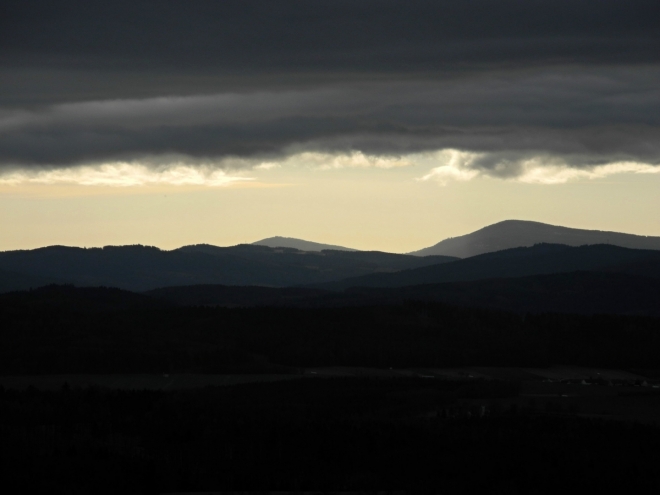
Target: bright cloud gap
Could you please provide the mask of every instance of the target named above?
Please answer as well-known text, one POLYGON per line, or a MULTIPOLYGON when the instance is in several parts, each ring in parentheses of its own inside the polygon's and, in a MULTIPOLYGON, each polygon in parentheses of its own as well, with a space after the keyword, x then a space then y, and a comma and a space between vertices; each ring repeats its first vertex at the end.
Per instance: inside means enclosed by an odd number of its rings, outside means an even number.
MULTIPOLYGON (((562 160, 555 157, 540 157, 536 156, 513 159, 505 159, 497 160, 484 153, 475 153, 449 149, 430 154, 433 158, 442 164, 431 169, 430 172, 417 180, 424 181, 435 181, 442 185, 455 181, 466 181, 485 176, 531 184, 544 184, 548 185, 561 184, 582 179, 590 180, 604 178, 611 175, 627 173, 640 174, 660 173, 660 166, 632 161, 620 161, 584 168, 578 168, 572 167, 562 160), (480 167, 480 163, 485 161, 491 163, 495 162, 494 166, 486 168, 480 167)), ((429 159, 428 154, 425 161, 429 159)))
POLYGON ((229 158, 214 162, 187 161, 183 158, 151 157, 138 162, 117 162, 49 170, 17 170, 0 174, 0 185, 6 186, 27 185, 68 185, 122 187, 150 186, 154 185, 220 187, 243 182, 256 180, 256 178, 244 176, 247 170, 266 173, 283 169, 303 168, 322 171, 352 168, 389 169, 404 167, 414 167, 430 171, 416 181, 433 181, 442 185, 473 180, 479 177, 490 177, 532 184, 563 184, 571 181, 600 179, 615 174, 630 173, 637 174, 660 173, 660 166, 630 161, 620 161, 583 168, 572 167, 558 157, 530 156, 514 158, 499 157, 495 154, 469 152, 453 149, 445 149, 433 152, 416 153, 398 156, 372 155, 357 151, 341 154, 314 152, 299 152, 280 158, 267 160, 236 158, 229 158))
POLYGON ((188 186, 208 186, 212 187, 225 186, 238 182, 255 180, 248 177, 238 177, 229 175, 223 170, 185 165, 174 166, 163 170, 158 170, 139 164, 119 162, 115 163, 53 170, 31 171, 17 171, 0 176, 0 185, 21 185, 28 184, 51 185, 67 185, 129 187, 157 185, 188 186))
POLYGON ((242 173, 248 168, 258 171, 267 171, 284 167, 302 167, 323 170, 347 168, 389 168, 415 165, 412 161, 400 157, 367 155, 361 152, 355 152, 348 154, 333 154, 313 152, 303 152, 275 160, 249 160, 241 158, 229 158, 211 163, 194 161, 182 161, 179 156, 176 162, 167 157, 145 159, 141 162, 117 162, 49 170, 21 170, 8 172, 0 176, 0 185, 10 186, 31 184, 50 185, 64 184, 90 186, 129 187, 154 185, 219 187, 247 181, 254 181, 255 177, 247 177, 240 175, 232 175, 232 171, 242 173))

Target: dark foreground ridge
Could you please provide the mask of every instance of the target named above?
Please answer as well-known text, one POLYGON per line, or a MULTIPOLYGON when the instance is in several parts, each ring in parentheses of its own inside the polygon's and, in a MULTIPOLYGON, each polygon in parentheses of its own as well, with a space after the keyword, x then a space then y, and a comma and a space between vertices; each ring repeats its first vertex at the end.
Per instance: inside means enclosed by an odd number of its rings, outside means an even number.
POLYGON ((50 287, 0 296, 0 475, 5 485, 31 492, 115 494, 248 490, 285 491, 325 490, 342 491, 389 490, 465 493, 556 493, 570 485, 588 493, 612 491, 656 492, 660 486, 659 372, 660 368, 660 318, 614 315, 524 314, 423 302, 332 307, 190 307, 113 288, 50 287), (81 389, 81 380, 92 384, 81 389))
POLYGON ((141 291, 175 285, 207 284, 252 285, 278 287, 326 282, 374 272, 389 272, 453 261, 453 257, 423 257, 377 252, 327 250, 319 252, 311 252, 288 248, 275 248, 253 245, 240 245, 226 248, 209 245, 192 245, 169 251, 147 246, 110 246, 88 249, 60 246, 29 250, 0 252, 0 292, 27 289, 54 283, 71 283, 81 286, 109 286, 136 291, 141 291))
POLYGON ((539 367, 558 365, 660 369, 660 319, 651 317, 613 315, 525 314, 473 308, 464 308, 431 302, 314 308, 280 307, 229 308, 219 307, 179 307, 145 296, 112 289, 54 287, 0 296, 0 313, 3 319, 0 347, 0 374, 124 373, 299 373, 301 368, 320 366, 357 366, 387 368, 477 366, 508 366, 539 367))
POLYGON ((280 247, 292 248, 304 251, 312 251, 319 252, 325 250, 352 251, 358 251, 358 250, 341 246, 320 243, 287 237, 277 236, 273 237, 267 238, 251 243, 254 245, 266 246, 275 248, 280 247))
POLYGON ((422 285, 392 288, 353 287, 340 292, 309 288, 276 288, 209 285, 169 287, 146 292, 153 297, 176 305, 189 306, 254 307, 260 306, 313 308, 377 305, 400 305, 408 301, 426 301, 527 313, 621 314, 625 315, 660 316, 660 279, 613 272, 573 272, 559 274, 422 285))
POLYGON ((606 244, 575 247, 557 244, 539 244, 531 247, 515 248, 480 255, 448 263, 404 270, 394 273, 377 273, 354 277, 338 281, 314 285, 315 287, 333 290, 340 290, 352 287, 401 287, 414 285, 479 280, 494 278, 510 278, 582 271, 605 271, 660 278, 660 251, 623 248, 606 244))
POLYGON ((496 380, 462 380, 326 378, 208 388, 175 392, 62 388, 57 391, 0 389, 0 475, 6 486, 20 486, 25 492, 117 494, 242 490, 332 490, 336 491, 393 490, 463 493, 559 493, 569 486, 588 493, 635 492, 654 493, 660 486, 657 464, 660 460, 660 428, 651 423, 612 421, 588 410, 626 403, 657 403, 658 395, 577 402, 571 397, 531 394, 520 383, 496 380))

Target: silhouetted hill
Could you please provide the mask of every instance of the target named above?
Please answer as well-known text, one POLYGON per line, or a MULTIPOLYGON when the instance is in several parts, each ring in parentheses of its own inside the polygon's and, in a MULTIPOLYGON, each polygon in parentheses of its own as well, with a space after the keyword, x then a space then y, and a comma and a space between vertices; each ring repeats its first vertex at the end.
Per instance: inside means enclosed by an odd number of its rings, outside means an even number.
POLYGON ((64 281, 56 279, 18 273, 13 271, 0 270, 0 293, 19 290, 26 290, 51 284, 58 283, 63 283, 64 281))
POLYGON ((71 285, 49 285, 27 291, 18 291, 0 294, 0 307, 10 308, 14 310, 29 311, 45 314, 49 312, 73 311, 82 313, 95 312, 118 311, 132 309, 162 309, 174 306, 170 302, 145 295, 110 287, 75 287, 71 285))
MULTIPOLYGON (((388 272, 454 260, 449 257, 420 257, 376 252, 356 252, 334 251, 309 252, 286 248, 245 245, 223 248, 207 245, 188 246, 171 251, 164 251, 154 247, 135 245, 85 249, 72 247, 54 246, 32 250, 0 252, 0 270, 11 270, 28 278, 43 279, 46 284, 55 280, 82 286, 109 286, 138 291, 176 285, 211 284, 279 286, 299 285, 336 280, 355 275, 379 272, 388 272)), ((25 281, 18 280, 15 285, 5 284, 4 291, 25 288, 25 281)))
POLYGON ((656 278, 660 278, 660 262, 658 262, 657 258, 650 258, 637 261, 623 263, 607 267, 605 271, 624 273, 646 277, 656 278))
POLYGON ((184 246, 173 251, 175 252, 196 253, 203 253, 218 256, 232 255, 251 260, 286 264, 291 266, 304 267, 316 266, 320 269, 331 269, 335 270, 347 268, 368 271, 382 271, 386 272, 397 271, 409 268, 424 266, 458 260, 456 257, 437 256, 423 257, 420 261, 419 257, 376 251, 354 251, 326 250, 315 252, 283 247, 275 248, 245 244, 229 247, 221 247, 205 244, 184 246))
POLYGON ((214 285, 184 286, 156 289, 145 294, 185 306, 206 306, 243 307, 267 306, 288 307, 338 307, 368 305, 399 305, 409 301, 428 301, 448 303, 466 307, 477 307, 522 312, 542 313, 547 312, 585 314, 628 314, 660 316, 660 279, 656 279, 621 273, 593 272, 573 272, 557 274, 421 285, 393 288, 354 287, 341 292, 302 288, 233 287, 214 285))
POLYGON ((304 251, 340 250, 341 251, 358 251, 358 250, 341 246, 318 243, 294 238, 277 236, 273 237, 267 238, 251 243, 255 245, 271 247, 282 247, 293 248, 304 251))
POLYGON ((660 237, 643 236, 613 232, 577 229, 551 225, 538 222, 514 220, 507 220, 486 227, 466 235, 444 240, 435 245, 409 254, 420 256, 439 255, 445 255, 466 258, 485 253, 518 247, 527 247, 542 243, 562 244, 572 246, 576 246, 596 244, 607 244, 635 249, 645 249, 660 250, 660 237))
POLYGON ((236 307, 269 306, 294 306, 305 305, 311 301, 315 301, 323 296, 336 294, 333 292, 319 289, 299 288, 281 288, 249 286, 201 285, 180 286, 160 288, 145 292, 146 295, 165 300, 184 306, 213 306, 236 307))
POLYGON ((541 367, 560 364, 564 365, 660 369, 660 319, 646 316, 550 314, 516 313, 490 309, 468 308, 427 301, 409 301, 402 304, 367 304, 339 307, 266 307, 236 308, 168 306, 145 296, 141 298, 113 289, 53 287, 44 290, 0 295, 0 313, 3 319, 0 335, 0 375, 91 373, 271 373, 296 372, 295 368, 326 366, 351 366, 385 368, 477 366, 541 367))
POLYGON ((463 306, 486 308, 520 312, 543 313, 604 314, 622 314, 660 316, 660 279, 650 278, 619 273, 583 272, 566 273, 515 278, 494 279, 403 287, 394 289, 360 288, 348 289, 345 293, 346 301, 352 296, 362 304, 372 303, 389 304, 409 300, 441 302, 463 306))
POLYGON ((540 244, 532 247, 515 248, 476 256, 443 265, 437 265, 387 274, 374 274, 349 278, 341 281, 317 285, 321 288, 340 290, 352 287, 394 287, 495 278, 514 277, 580 271, 599 271, 608 270, 626 273, 639 274, 644 266, 647 271, 642 274, 651 276, 659 271, 657 267, 660 262, 660 251, 648 250, 637 250, 608 245, 595 245, 575 247, 551 244, 540 244))

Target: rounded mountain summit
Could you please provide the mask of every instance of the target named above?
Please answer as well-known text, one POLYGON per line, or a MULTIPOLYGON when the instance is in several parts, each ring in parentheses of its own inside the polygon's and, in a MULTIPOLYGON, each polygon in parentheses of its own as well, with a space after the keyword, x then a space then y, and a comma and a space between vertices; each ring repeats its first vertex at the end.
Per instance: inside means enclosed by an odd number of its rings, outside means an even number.
POLYGON ((295 238, 277 236, 273 237, 267 238, 251 243, 255 245, 265 246, 274 248, 279 247, 292 248, 304 251, 315 251, 319 252, 323 250, 352 251, 358 251, 358 250, 341 246, 318 243, 295 238))
POLYGON ((490 252, 519 247, 527 247, 542 243, 571 245, 576 246, 598 244, 606 244, 635 249, 647 249, 660 250, 660 237, 645 236, 596 230, 585 230, 552 225, 539 222, 516 220, 506 220, 488 226, 466 235, 446 239, 430 247, 415 251, 407 254, 419 256, 441 255, 465 258, 490 252))

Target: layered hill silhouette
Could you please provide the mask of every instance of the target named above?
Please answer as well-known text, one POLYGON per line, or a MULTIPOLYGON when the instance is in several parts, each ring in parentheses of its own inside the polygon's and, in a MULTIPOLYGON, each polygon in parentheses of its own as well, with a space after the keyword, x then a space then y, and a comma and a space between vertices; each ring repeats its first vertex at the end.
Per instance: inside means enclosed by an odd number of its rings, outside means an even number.
POLYGON ((368 301, 380 304, 401 303, 408 300, 441 302, 461 306, 486 308, 527 313, 614 314, 660 316, 660 278, 650 278, 622 273, 583 271, 515 278, 506 278, 412 286, 391 289, 363 288, 347 289, 345 296, 359 298, 362 305, 368 301))
POLYGON ((13 291, 8 293, 0 294, 0 306, 9 307, 17 311, 26 310, 36 313, 48 314, 53 312, 70 311, 82 313, 94 313, 112 311, 141 310, 160 310, 175 307, 178 303, 172 303, 161 297, 152 297, 148 295, 115 288, 103 287, 77 287, 67 284, 53 284, 26 291, 13 291))
MULTIPOLYGON (((605 271, 660 278, 660 238, 615 233, 569 229, 533 222, 505 221, 460 238, 446 240, 437 245, 462 255, 475 251, 496 249, 509 244, 525 244, 537 238, 551 238, 563 242, 537 244, 484 253, 461 259, 453 256, 418 256, 430 250, 417 251, 414 256, 371 251, 358 251, 347 248, 325 249, 328 245, 281 237, 265 239, 256 243, 225 247, 203 244, 186 246, 169 251, 147 246, 111 246, 89 249, 59 246, 28 250, 0 252, 0 293, 55 284, 74 284, 78 286, 106 286, 135 291, 146 291, 162 287, 207 285, 281 287, 309 287, 325 290, 340 291, 353 287, 398 287, 499 278, 510 278, 582 271, 605 271), (290 243, 303 248, 263 246, 258 243, 290 243), (616 244, 645 245, 648 249, 634 249, 616 244), (598 239, 611 242, 603 244, 589 244, 598 239)), ((261 297, 269 298, 263 290, 261 297)))
POLYGON ((30 250, 0 252, 0 286, 4 292, 54 283, 70 283, 80 286, 107 286, 139 291, 174 285, 209 284, 283 286, 301 285, 342 279, 357 274, 395 271, 455 260, 451 257, 419 257, 378 252, 325 251, 317 252, 302 251, 289 248, 272 248, 263 246, 243 245, 223 248, 209 245, 186 246, 169 252, 157 248, 137 245, 85 249, 72 247, 56 246, 30 250))
POLYGON ((240 307, 270 306, 299 307, 332 305, 335 300, 352 304, 368 300, 357 293, 355 298, 352 294, 345 298, 334 291, 301 287, 291 287, 281 288, 257 286, 231 286, 211 284, 203 285, 179 286, 159 288, 147 291, 143 294, 181 306, 207 306, 240 307))
POLYGON ((465 258, 496 251, 519 247, 529 247, 539 243, 562 244, 572 246, 576 246, 596 244, 607 244, 635 249, 645 249, 660 250, 660 237, 643 236, 605 231, 576 229, 529 221, 507 220, 483 228, 467 235, 446 239, 433 246, 409 253, 418 256, 440 255, 453 256, 465 258))
POLYGON ((13 271, 4 270, 0 269, 0 293, 12 291, 25 290, 35 287, 39 287, 54 284, 60 284, 65 282, 65 280, 55 278, 51 278, 35 275, 20 273, 13 271))
POLYGON ((579 271, 575 272, 514 278, 505 278, 388 288, 357 287, 338 292, 304 288, 236 287, 213 285, 183 286, 156 289, 145 294, 178 306, 190 306, 255 307, 259 306, 290 307, 325 307, 399 305, 409 301, 432 301, 467 307, 476 307, 528 313, 616 314, 660 316, 660 278, 651 278, 621 273, 579 271))
POLYGON ((342 290, 352 287, 399 287, 415 285, 477 280, 493 278, 508 278, 579 271, 604 271, 626 273, 644 276, 660 276, 660 251, 631 249, 608 245, 592 245, 576 247, 554 244, 539 244, 531 247, 515 248, 481 255, 459 260, 443 265, 437 265, 416 269, 410 269, 388 274, 383 273, 354 277, 335 282, 317 285, 316 287, 333 290, 342 290))
POLYGON ((274 237, 266 238, 252 243, 252 245, 266 246, 275 248, 280 247, 294 248, 303 251, 312 251, 319 252, 325 250, 354 251, 358 251, 358 250, 341 246, 313 242, 294 238, 276 236, 274 237))
POLYGON ((400 304, 406 301, 429 301, 522 312, 607 313, 660 316, 660 251, 630 249, 607 245, 573 247, 564 245, 542 244, 527 248, 516 248, 441 264, 389 273, 372 274, 309 287, 279 289, 259 287, 231 287, 215 285, 165 288, 149 291, 149 295, 182 305, 202 305, 234 307, 275 306, 314 307, 331 307, 400 304))
MULTIPOLYGON (((301 368, 330 366, 414 368, 468 366, 544 367, 559 363, 587 366, 658 369, 660 344, 659 319, 647 316, 546 314, 519 314, 505 311, 409 300, 403 304, 379 303, 322 307, 271 307, 225 308, 182 307, 116 289, 51 286, 34 290, 0 295, 0 312, 3 316, 2 345, 0 349, 0 374, 9 375, 97 373, 299 373, 301 368)), ((522 282, 533 294, 528 303, 565 298, 581 284, 586 287, 578 296, 587 295, 606 278, 564 285, 560 278, 547 282, 548 278, 522 282), (570 289, 562 296, 561 286, 570 289)), ((603 295, 622 281, 610 280, 603 295)), ((638 310, 640 305, 614 308, 638 310)), ((499 291, 503 286, 483 290, 499 291)))

